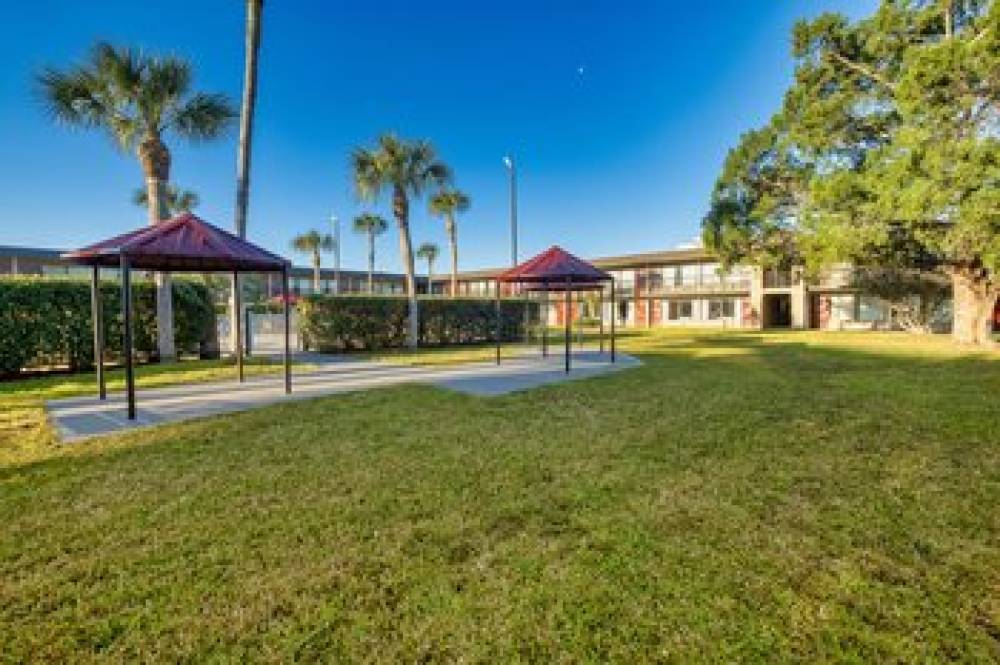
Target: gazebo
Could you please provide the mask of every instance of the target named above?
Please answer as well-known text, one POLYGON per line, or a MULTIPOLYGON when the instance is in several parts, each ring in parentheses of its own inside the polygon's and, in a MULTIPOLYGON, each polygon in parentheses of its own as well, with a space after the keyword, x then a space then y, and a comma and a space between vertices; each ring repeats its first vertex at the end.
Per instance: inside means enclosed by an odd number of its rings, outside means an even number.
MULTIPOLYGON (((600 343, 602 353, 604 348, 604 315, 603 298, 605 285, 609 283, 612 308, 610 331, 610 358, 612 363, 616 361, 614 308, 615 300, 615 282, 612 275, 569 253, 557 246, 553 246, 540 254, 500 274, 496 280, 496 313, 497 317, 496 352, 496 363, 500 363, 500 287, 501 283, 516 284, 526 291, 542 293, 547 306, 549 292, 565 292, 565 372, 569 372, 571 368, 571 343, 572 293, 597 290, 600 296, 600 343)), ((543 321, 542 353, 547 356, 547 326, 543 321)))
MULTIPOLYGON (((223 272, 233 274, 234 278, 241 272, 281 272, 284 309, 284 381, 286 394, 291 392, 289 325, 290 313, 288 293, 289 261, 263 249, 213 225, 188 212, 153 226, 147 226, 62 255, 66 261, 92 267, 92 308, 95 362, 100 400, 106 399, 103 320, 99 284, 100 268, 119 268, 122 292, 123 342, 128 410, 128 419, 136 419, 131 274, 132 269, 173 272, 223 272)), ((234 351, 239 381, 244 381, 242 317, 236 316, 234 351)), ((234 297, 237 311, 240 307, 240 296, 238 288, 234 297)))

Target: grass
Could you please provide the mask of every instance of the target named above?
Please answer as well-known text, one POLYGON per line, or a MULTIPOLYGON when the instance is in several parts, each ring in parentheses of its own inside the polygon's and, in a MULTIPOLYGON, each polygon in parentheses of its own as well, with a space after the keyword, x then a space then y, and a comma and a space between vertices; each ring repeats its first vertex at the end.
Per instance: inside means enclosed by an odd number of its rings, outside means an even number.
POLYGON ((887 334, 664 332, 630 335, 621 346, 645 361, 638 369, 497 398, 475 398, 415 384, 295 403, 96 440, 61 456, 0 469, 0 655, 12 661, 116 660, 533 661, 986 661, 1000 658, 1000 355, 956 350, 946 340, 887 334))
MULTIPOLYGON (((44 406, 45 400, 96 394, 96 377, 92 372, 72 375, 55 375, 18 381, 0 382, 0 467, 34 461, 62 453, 55 431, 47 421, 44 406)), ((144 365, 136 367, 136 387, 143 388, 232 379, 235 375, 235 366, 231 360, 201 360, 167 364, 144 365)), ((281 371, 282 364, 256 358, 245 362, 245 374, 251 375, 281 371)), ((105 377, 108 392, 124 390, 124 369, 110 370, 105 377)))

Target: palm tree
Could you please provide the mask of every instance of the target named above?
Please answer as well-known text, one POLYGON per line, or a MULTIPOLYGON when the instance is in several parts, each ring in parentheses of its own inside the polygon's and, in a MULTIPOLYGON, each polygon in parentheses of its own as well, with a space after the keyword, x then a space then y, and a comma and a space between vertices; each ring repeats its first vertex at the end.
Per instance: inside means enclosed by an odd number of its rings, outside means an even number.
POLYGON ((427 292, 429 296, 433 293, 433 289, 434 263, 439 255, 440 251, 439 247, 435 243, 425 242, 420 245, 417 250, 416 256, 427 261, 427 292))
MULTIPOLYGON (((253 122, 255 113, 257 90, 258 66, 263 0, 246 0, 244 81, 240 117, 237 163, 237 176, 235 218, 235 232, 241 238, 246 238, 253 122)), ((236 295, 241 286, 239 275, 234 274, 232 278, 232 288, 230 294, 230 307, 231 329, 235 329, 240 313, 236 311, 236 295)))
MULTIPOLYGON (((148 207, 150 224, 155 224, 168 217, 167 190, 172 157, 163 139, 167 132, 194 142, 220 137, 235 117, 235 111, 224 95, 192 92, 192 68, 187 61, 174 57, 150 57, 128 47, 116 47, 101 41, 94 46, 86 63, 68 70, 45 68, 37 77, 42 99, 48 110, 57 121, 74 126, 105 129, 121 150, 135 150, 145 176, 148 200, 156 203, 148 207)), ((161 360, 174 358, 173 317, 169 274, 162 273, 157 276, 157 315, 158 349, 161 360)))
POLYGON ((458 250, 457 239, 456 214, 467 211, 471 203, 469 197, 459 190, 444 188, 432 197, 429 206, 431 213, 444 219, 446 232, 449 241, 451 258, 451 276, 450 293, 453 298, 457 295, 458 250))
POLYGON ((293 249, 301 253, 311 255, 313 270, 313 291, 318 294, 321 290, 321 252, 330 252, 334 250, 335 244, 333 236, 329 234, 323 234, 316 230, 311 230, 294 238, 292 242, 293 249))
POLYGON ((388 228, 388 222, 382 217, 376 214, 370 213, 364 213, 355 217, 353 224, 353 230, 358 233, 367 235, 368 243, 368 294, 374 293, 373 282, 373 278, 375 259, 375 238, 384 233, 388 228))
MULTIPOLYGON (((166 185, 166 206, 168 215, 172 216, 182 212, 187 212, 198 206, 200 202, 198 194, 190 190, 182 189, 176 187, 172 185, 166 185)), ((133 191, 132 202, 139 207, 148 207, 149 195, 147 189, 139 188, 133 191)))
POLYGON ((357 194, 362 200, 375 201, 385 189, 391 190, 392 209, 399 231, 400 253, 406 276, 406 285, 409 304, 408 346, 416 348, 418 339, 419 316, 415 284, 413 251, 409 225, 409 209, 410 197, 420 197, 428 186, 436 184, 443 185, 450 180, 450 169, 437 159, 435 150, 429 142, 421 140, 411 142, 402 140, 392 134, 382 134, 375 149, 356 148, 351 157, 353 177, 357 194))

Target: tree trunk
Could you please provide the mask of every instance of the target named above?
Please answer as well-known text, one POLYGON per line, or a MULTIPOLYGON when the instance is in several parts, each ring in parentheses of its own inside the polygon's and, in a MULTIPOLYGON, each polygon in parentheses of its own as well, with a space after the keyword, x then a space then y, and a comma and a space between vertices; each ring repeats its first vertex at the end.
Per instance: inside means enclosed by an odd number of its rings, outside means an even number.
POLYGON ((313 255, 313 290, 314 294, 321 294, 321 258, 318 250, 314 250, 313 255))
MULTIPOLYGON (((246 0, 247 10, 245 32, 245 59, 243 92, 241 110, 237 162, 237 185, 235 215, 235 232, 241 238, 246 238, 253 122, 255 110, 257 89, 258 56, 260 40, 262 0, 246 0)), ((238 274, 232 277, 232 289, 230 293, 230 329, 235 330, 239 314, 236 310, 236 293, 242 286, 238 274)))
POLYGON ((245 62, 238 149, 237 168, 237 196, 235 212, 236 216, 235 223, 237 235, 242 238, 246 237, 249 184, 252 142, 252 133, 257 91, 257 64, 260 40, 260 18, 263 0, 246 0, 247 16, 245 31, 245 62))
POLYGON ((994 345, 992 337, 992 324, 993 310, 1000 290, 983 268, 963 266, 953 269, 951 273, 953 292, 953 338, 957 343, 978 345, 990 347, 994 345))
POLYGON ((453 218, 449 216, 446 221, 446 230, 449 240, 451 260, 451 274, 450 293, 452 298, 457 297, 457 282, 458 262, 457 229, 453 218))
POLYGON ((401 188, 395 187, 393 195, 393 213, 398 225, 401 257, 405 273, 405 279, 409 308, 407 342, 407 347, 416 348, 418 344, 419 330, 419 317, 418 304, 415 283, 415 271, 411 237, 408 222, 409 205, 407 195, 401 188))
POLYGON ((434 270, 433 269, 433 259, 428 258, 428 278, 427 291, 428 295, 432 295, 433 293, 434 270))
MULTIPOLYGON (((146 178, 148 205, 147 205, 149 225, 155 225, 168 218, 167 191, 170 167, 170 152, 157 134, 149 134, 143 138, 138 147, 138 156, 146 178)), ((168 362, 176 359, 173 324, 172 290, 170 274, 166 272, 155 273, 157 324, 157 350, 160 361, 168 362)))
POLYGON ((373 282, 374 265, 375 261, 374 229, 369 226, 368 235, 368 292, 370 296, 374 293, 373 282))

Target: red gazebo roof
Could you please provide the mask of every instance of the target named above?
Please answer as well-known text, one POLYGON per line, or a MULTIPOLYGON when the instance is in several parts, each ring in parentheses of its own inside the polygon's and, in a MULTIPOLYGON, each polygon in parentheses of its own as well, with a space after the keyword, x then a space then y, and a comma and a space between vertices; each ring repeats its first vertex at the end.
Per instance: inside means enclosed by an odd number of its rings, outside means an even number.
POLYGON ((64 259, 74 263, 112 267, 119 266, 121 256, 126 256, 132 268, 152 270, 209 272, 248 271, 270 272, 283 270, 290 264, 287 260, 206 222, 189 211, 154 226, 147 226, 62 255, 64 259))
POLYGON ((555 285, 563 285, 567 282, 582 285, 612 280, 611 275, 597 268, 591 264, 569 253, 557 246, 553 246, 544 252, 500 274, 497 278, 503 282, 538 283, 551 283, 555 285))

